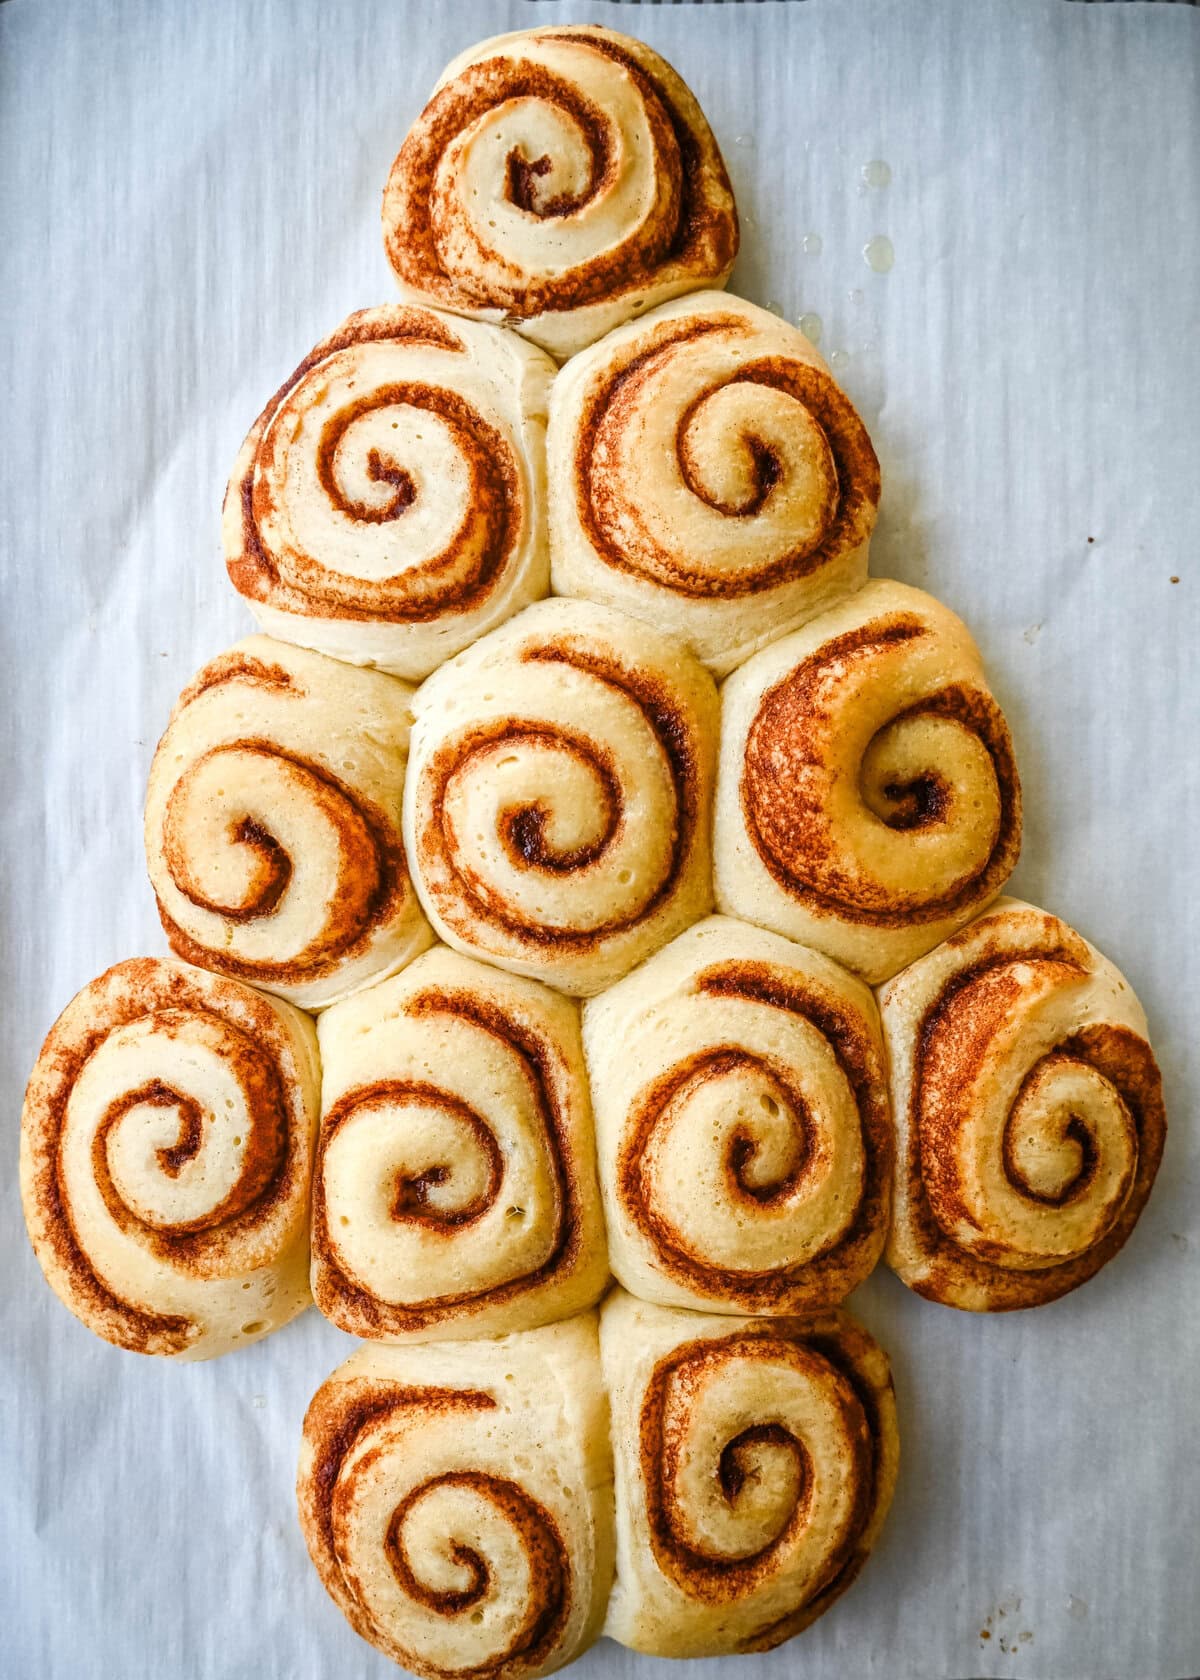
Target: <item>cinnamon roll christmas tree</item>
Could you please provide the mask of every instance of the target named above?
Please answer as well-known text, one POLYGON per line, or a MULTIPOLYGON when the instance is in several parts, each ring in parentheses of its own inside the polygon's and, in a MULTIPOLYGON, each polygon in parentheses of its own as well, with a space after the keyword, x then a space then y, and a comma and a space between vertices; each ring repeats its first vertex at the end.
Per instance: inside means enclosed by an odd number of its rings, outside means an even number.
POLYGON ((51 1030, 28 1085, 19 1165, 26 1226, 48 1282, 83 1323, 124 1349, 198 1360, 258 1339, 309 1304, 367 1343, 318 1389, 305 1420, 298 1484, 301 1524, 320 1580, 362 1638, 427 1680, 538 1680, 608 1633, 638 1652, 694 1657, 769 1650, 804 1629, 853 1582, 881 1532, 898 1470, 895 1406, 886 1355, 838 1305, 885 1256, 928 1299, 981 1312, 1041 1305, 1077 1287, 1120 1249, 1147 1202, 1166 1135, 1161 1085, 1140 1006, 1114 965, 1056 917, 1000 895, 1021 847, 1021 792, 1009 731, 966 625, 923 591, 866 576, 881 473, 864 424, 809 341, 773 314, 726 293, 739 226, 720 150, 692 93, 648 46, 604 28, 551 26, 487 40, 450 64, 399 150, 384 195, 384 237, 403 301, 358 312, 308 354, 254 422, 228 482, 223 529, 228 574, 264 630, 209 662, 182 692, 152 761, 144 814, 147 867, 173 959, 126 961, 85 987, 51 1030))

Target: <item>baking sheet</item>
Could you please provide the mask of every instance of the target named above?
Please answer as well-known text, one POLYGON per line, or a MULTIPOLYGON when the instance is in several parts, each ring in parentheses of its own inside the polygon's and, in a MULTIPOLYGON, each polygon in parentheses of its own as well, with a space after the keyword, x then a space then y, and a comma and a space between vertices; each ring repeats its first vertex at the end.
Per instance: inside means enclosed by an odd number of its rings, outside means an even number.
MULTIPOLYGON (((390 159, 445 59, 483 35, 539 22, 601 20, 641 33, 675 62, 699 94, 726 151, 744 217, 736 288, 792 317, 819 315, 823 344, 874 433, 886 486, 872 569, 934 590, 973 625, 1013 728, 1027 795, 1027 839, 1014 890, 1065 915, 1121 964, 1146 1003, 1165 1075, 1173 1130, 1158 1188, 1125 1255, 1079 1294, 1032 1314, 980 1320, 921 1302, 881 1271, 851 1303, 892 1352, 905 1456, 891 1524, 857 1588, 796 1644, 736 1669, 759 1676, 1170 1680, 1199 1672, 1200 1234, 1194 1033, 1200 942, 1194 874, 1200 807, 1197 761, 1196 391, 1200 388, 1200 15, 1185 6, 887 0, 643 7, 462 0, 441 9, 393 0, 11 1, 0 10, 0 321, 6 395, 0 514, 5 589, 7 986, 0 1021, 4 1102, 0 1235, 0 1674, 22 1680, 389 1674, 389 1665, 355 1638, 316 1583, 295 1525, 291 1490, 300 1419, 313 1388, 353 1345, 313 1313, 266 1343, 206 1366, 179 1368, 114 1352, 80 1329, 41 1283, 21 1228, 15 1169, 20 1088, 42 1034, 75 989, 117 958, 164 948, 141 863, 140 809, 148 760, 173 698, 200 662, 250 628, 219 562, 218 511, 226 471, 266 393, 345 312, 392 295, 377 219, 390 159), (893 243, 892 271, 873 272, 862 250, 877 235, 893 243), (870 163, 888 165, 888 186, 863 179, 870 163)), ((650 1675, 652 1665, 605 1642, 584 1660, 580 1680, 650 1675)))

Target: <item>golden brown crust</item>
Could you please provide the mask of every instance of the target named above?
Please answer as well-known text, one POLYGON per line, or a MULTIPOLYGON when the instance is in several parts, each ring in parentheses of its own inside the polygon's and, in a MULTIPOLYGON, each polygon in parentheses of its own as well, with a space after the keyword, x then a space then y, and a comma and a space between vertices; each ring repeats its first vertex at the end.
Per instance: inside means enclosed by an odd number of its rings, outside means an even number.
MULTIPOLYGON (((721 155, 695 100, 672 69, 644 44, 614 32, 588 27, 532 30, 499 38, 453 64, 406 138, 393 166, 383 198, 386 253, 399 279, 413 294, 466 314, 502 311, 517 326, 627 299, 609 325, 660 295, 722 280, 732 267, 738 240, 736 212, 721 155), (510 112, 508 151, 489 160, 486 204, 520 213, 522 239, 508 241, 463 188, 476 132, 487 133, 498 107, 510 112), (539 224, 549 221, 595 231, 569 263, 542 263, 539 224), (524 138, 522 107, 553 116, 576 155, 570 165, 542 150, 543 141, 524 138), (632 157, 648 176, 649 202, 620 210, 618 200, 632 157), (627 113, 611 96, 613 77, 635 109, 627 113), (622 131, 624 119, 641 126, 637 140, 622 131)), ((564 355, 605 329, 598 321, 576 341, 553 344, 564 355)))
POLYGON ((227 1304, 216 1298, 212 1316, 205 1309, 204 1285, 250 1275, 295 1242, 305 1224, 315 1095, 293 1031, 276 1006, 244 986, 163 960, 147 958, 121 962, 84 988, 51 1029, 29 1082, 22 1124, 22 1190, 29 1233, 43 1270, 62 1300, 91 1330, 125 1349, 152 1354, 202 1356, 219 1350, 227 1327, 213 1323, 227 1304), (228 1117, 214 1115, 213 1087, 204 1085, 204 1062, 215 1062, 234 1093, 222 1105, 236 1110, 239 1134, 228 1147, 237 1169, 229 1173, 225 1154, 190 1212, 178 1212, 170 1191, 203 1154, 210 1131, 228 1117), (132 1174, 128 1154, 156 1110, 164 1117, 153 1133, 174 1138, 147 1150, 140 1172, 132 1174), (159 1302, 180 1297, 180 1289, 197 1303, 195 1311, 162 1311, 159 1302), (141 1284, 113 1283, 137 1270, 141 1284))
POLYGON ((1160 1077, 1136 1001, 1112 966, 1060 920, 1012 901, 1005 901, 895 979, 883 992, 880 1006, 898 1077, 894 1097, 900 1122, 896 1216, 887 1259, 912 1288, 929 1299, 972 1310, 1005 1311, 1056 1300, 1094 1275, 1124 1244, 1142 1211, 1161 1159, 1166 1127, 1160 1077))

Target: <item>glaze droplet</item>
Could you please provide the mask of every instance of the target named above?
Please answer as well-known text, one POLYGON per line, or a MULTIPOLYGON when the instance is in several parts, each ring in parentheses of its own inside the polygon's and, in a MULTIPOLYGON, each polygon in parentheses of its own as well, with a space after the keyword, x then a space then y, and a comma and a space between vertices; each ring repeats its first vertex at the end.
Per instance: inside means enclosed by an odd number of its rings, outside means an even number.
POLYGON ((822 318, 816 313, 805 313, 799 318, 798 327, 814 346, 819 344, 823 327, 822 318))
POLYGON ((848 364, 851 359, 850 352, 844 349, 839 348, 832 351, 829 359, 832 366, 836 368, 843 367, 848 364))
POLYGON ((822 240, 820 235, 816 233, 807 233, 802 240, 802 249, 806 254, 819 255, 822 249, 822 240))
POLYGON ((892 269, 894 261, 894 248, 889 238, 884 235, 875 235, 863 248, 864 259, 869 267, 876 273, 885 274, 892 269))
POLYGON ((869 188, 882 189, 889 185, 892 177, 890 166, 883 160, 875 159, 862 165, 861 176, 864 185, 869 188))

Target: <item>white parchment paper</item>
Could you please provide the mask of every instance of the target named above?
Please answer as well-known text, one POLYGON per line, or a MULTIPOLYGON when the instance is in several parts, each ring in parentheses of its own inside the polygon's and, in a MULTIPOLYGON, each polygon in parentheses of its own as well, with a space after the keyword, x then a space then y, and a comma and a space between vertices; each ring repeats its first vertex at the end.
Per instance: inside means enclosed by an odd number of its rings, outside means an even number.
MULTIPOLYGON (((1172 1129, 1159 1185, 1126 1253, 1078 1294, 1034 1313, 982 1320, 922 1302, 880 1271, 852 1303, 894 1358, 903 1432, 903 1474, 889 1528, 857 1588, 799 1642, 737 1668, 768 1680, 950 1680, 1003 1674, 1029 1680, 1171 1680, 1200 1673, 1200 1371, 1196 1004, 1200 989, 1196 860, 1200 332, 1200 13, 1184 6, 1025 0, 807 0, 791 4, 642 7, 463 0, 442 7, 389 0, 12 0, 0 7, 0 338, 4 387, 0 528, 4 581, 6 983, 0 1015, 0 1673, 8 1680, 384 1677, 390 1666, 353 1636, 315 1581, 294 1521, 292 1487, 299 1423, 312 1391, 352 1344, 313 1313, 266 1343, 206 1366, 177 1367, 112 1351, 75 1324, 42 1284, 20 1225, 15 1158, 21 1085, 43 1034, 75 989, 119 957, 164 949, 141 861, 140 814, 147 763, 174 696, 199 663, 250 627, 219 560, 218 509, 226 474, 249 421, 301 355, 348 311, 392 296, 378 225, 379 194, 394 152, 445 60, 480 36, 535 23, 600 19, 645 35, 693 84, 726 151, 744 215, 736 288, 795 319, 810 313, 876 439, 886 483, 873 569, 933 589, 975 629, 1016 739, 1027 799, 1026 846, 1014 889, 1064 915, 1119 962, 1146 1003, 1166 1080, 1172 1129), (862 248, 880 234, 895 248, 891 272, 873 272, 862 248), (870 162, 887 163, 890 185, 862 180, 870 162)), ((650 1675, 652 1664, 604 1643, 583 1661, 581 1680, 650 1675)))

